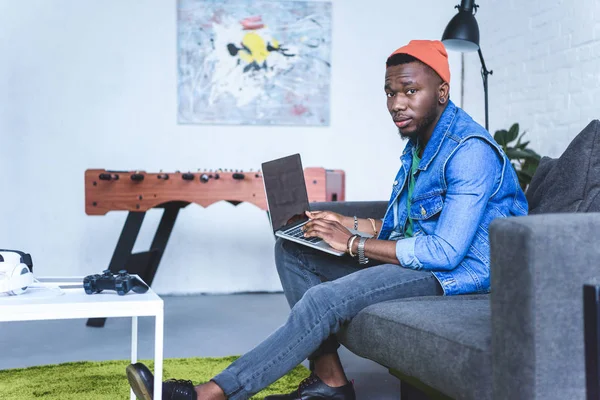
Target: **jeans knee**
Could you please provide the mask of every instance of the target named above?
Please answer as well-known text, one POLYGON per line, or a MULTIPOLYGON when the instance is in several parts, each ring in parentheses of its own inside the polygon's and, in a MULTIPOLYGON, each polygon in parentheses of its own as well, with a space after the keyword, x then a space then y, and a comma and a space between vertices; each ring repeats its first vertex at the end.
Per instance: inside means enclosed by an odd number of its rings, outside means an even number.
POLYGON ((329 282, 325 282, 308 289, 303 296, 302 301, 315 312, 318 313, 323 314, 336 307, 337 303, 335 293, 331 289, 329 282))
POLYGON ((336 286, 334 282, 324 282, 309 289, 304 295, 303 300, 312 308, 321 314, 330 314, 337 324, 341 324, 350 320, 356 315, 352 309, 356 307, 355 302, 343 295, 336 286))
POLYGON ((300 256, 300 245, 288 240, 277 238, 275 245, 275 261, 278 272, 281 272, 282 268, 289 268, 291 264, 299 264, 298 260, 300 256))
POLYGON ((276 262, 278 263, 289 255, 294 253, 292 245, 296 244, 292 242, 281 238, 277 238, 275 244, 274 248, 275 258, 276 262))
POLYGON ((276 238, 275 246, 274 248, 276 257, 286 251, 286 248, 285 243, 290 241, 280 238, 276 238))

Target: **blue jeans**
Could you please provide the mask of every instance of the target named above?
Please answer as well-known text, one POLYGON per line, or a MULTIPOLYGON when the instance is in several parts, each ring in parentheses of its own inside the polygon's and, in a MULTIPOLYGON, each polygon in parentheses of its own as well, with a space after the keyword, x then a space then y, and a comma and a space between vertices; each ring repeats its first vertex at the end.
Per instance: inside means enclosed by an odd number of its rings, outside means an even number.
POLYGON ((222 388, 228 398, 233 400, 247 399, 284 375, 307 358, 314 358, 321 354, 335 352, 339 346, 334 335, 363 308, 376 303, 401 298, 443 294, 442 288, 431 272, 413 270, 390 264, 384 264, 362 267, 353 259, 348 256, 338 257, 278 238, 275 248, 275 260, 286 298, 291 307, 290 315, 285 323, 261 343, 234 362, 212 380, 222 388))

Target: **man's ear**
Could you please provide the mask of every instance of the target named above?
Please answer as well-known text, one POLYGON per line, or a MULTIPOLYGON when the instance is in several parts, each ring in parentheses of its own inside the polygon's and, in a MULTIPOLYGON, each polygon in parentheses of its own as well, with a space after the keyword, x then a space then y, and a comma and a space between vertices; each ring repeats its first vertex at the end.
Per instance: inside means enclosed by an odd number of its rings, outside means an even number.
POLYGON ((440 104, 444 104, 448 101, 449 97, 449 84, 446 82, 442 82, 444 83, 441 83, 438 89, 438 101, 440 104))

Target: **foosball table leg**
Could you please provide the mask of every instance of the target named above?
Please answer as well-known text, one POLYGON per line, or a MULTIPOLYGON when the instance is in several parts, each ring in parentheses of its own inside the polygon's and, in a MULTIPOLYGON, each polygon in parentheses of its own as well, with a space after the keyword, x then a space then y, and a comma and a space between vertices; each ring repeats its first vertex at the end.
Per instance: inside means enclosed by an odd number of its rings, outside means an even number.
POLYGON ((188 205, 190 203, 175 202, 165 204, 163 214, 156 232, 152 241, 150 251, 154 253, 147 265, 146 273, 141 277, 149 286, 152 283, 165 250, 180 209, 188 205))
MULTIPOLYGON (((108 268, 111 272, 116 273, 120 270, 125 269, 143 222, 146 212, 129 212, 119 238, 108 268)), ((89 318, 86 324, 87 326, 96 327, 103 327, 107 318, 89 318)))
MULTIPOLYGON (((150 286, 152 283, 165 250, 180 209, 190 204, 185 202, 174 201, 165 204, 161 206, 164 210, 160 221, 149 250, 137 253, 131 253, 144 220, 145 212, 129 212, 128 216, 118 241, 110 263, 108 268, 111 272, 116 273, 120 270, 125 269, 131 274, 137 274, 150 286)), ((103 327, 107 318, 90 318, 87 322, 86 326, 97 327, 103 327)))

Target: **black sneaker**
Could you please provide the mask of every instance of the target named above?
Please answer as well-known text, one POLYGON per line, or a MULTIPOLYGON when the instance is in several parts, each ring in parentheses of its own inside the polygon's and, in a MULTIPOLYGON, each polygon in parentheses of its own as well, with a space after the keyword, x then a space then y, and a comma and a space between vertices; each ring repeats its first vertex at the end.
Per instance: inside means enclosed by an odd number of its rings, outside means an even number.
POLYGON ((339 387, 331 387, 324 383, 316 374, 313 373, 301 382, 297 390, 288 394, 267 396, 264 400, 323 400, 327 399, 336 400, 356 400, 353 384, 350 382, 343 386, 339 387))
MULTIPOLYGON (((136 396, 140 400, 153 400, 154 379, 153 375, 147 367, 141 363, 135 364, 131 364, 126 368, 126 372, 129 383, 136 396)), ((197 395, 192 381, 188 380, 176 380, 172 379, 163 382, 162 391, 162 396, 163 400, 197 400, 197 395)))

